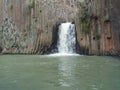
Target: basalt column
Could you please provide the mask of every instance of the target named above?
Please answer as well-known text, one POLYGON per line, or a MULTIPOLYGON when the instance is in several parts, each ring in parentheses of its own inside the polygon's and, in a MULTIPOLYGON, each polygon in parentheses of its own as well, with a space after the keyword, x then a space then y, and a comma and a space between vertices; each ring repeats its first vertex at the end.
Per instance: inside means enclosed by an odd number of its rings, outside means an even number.
POLYGON ((119 28, 120 26, 119 19, 120 14, 119 7, 118 2, 119 4, 119 0, 87 0, 83 0, 86 2, 82 3, 81 2, 80 8, 81 6, 80 23, 81 27, 80 44, 83 51, 83 53, 87 54, 104 55, 119 55, 120 49, 120 32, 119 28))
POLYGON ((77 20, 79 17, 79 13, 78 15, 79 9, 79 0, 0 0, 0 10, 1 8, 0 15, 0 53, 5 54, 5 53, 32 54, 45 54, 52 44, 53 32, 53 27, 62 20, 67 21, 71 21, 69 22, 75 21, 77 25, 79 25, 77 20))

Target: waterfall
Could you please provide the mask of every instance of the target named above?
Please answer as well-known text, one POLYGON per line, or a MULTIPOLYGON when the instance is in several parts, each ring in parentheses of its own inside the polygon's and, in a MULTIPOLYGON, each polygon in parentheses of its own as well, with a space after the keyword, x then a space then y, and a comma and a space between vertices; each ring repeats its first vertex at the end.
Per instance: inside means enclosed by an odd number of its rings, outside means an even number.
POLYGON ((59 25, 58 36, 58 42, 57 43, 58 53, 63 54, 75 54, 76 52, 76 38, 75 34, 76 36, 75 31, 75 25, 70 22, 66 22, 68 23, 61 23, 60 27, 59 25))

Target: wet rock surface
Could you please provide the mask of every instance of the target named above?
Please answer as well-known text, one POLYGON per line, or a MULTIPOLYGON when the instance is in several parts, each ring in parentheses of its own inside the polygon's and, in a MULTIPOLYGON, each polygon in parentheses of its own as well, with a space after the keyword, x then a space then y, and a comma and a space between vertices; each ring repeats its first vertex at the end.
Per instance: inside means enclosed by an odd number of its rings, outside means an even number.
POLYGON ((85 3, 81 5, 81 12, 83 13, 79 15, 81 15, 80 19, 81 25, 81 31, 80 40, 81 40, 80 44, 83 48, 83 53, 84 53, 95 55, 119 55, 120 47, 120 32, 119 28, 120 22, 119 23, 120 16, 119 6, 120 8, 119 4, 118 6, 119 0, 89 0, 85 0, 85 3))
POLYGON ((57 40, 57 26, 62 22, 74 22, 76 26, 77 44, 77 52, 81 54, 98 55, 119 55, 120 49, 120 31, 119 29, 120 21, 119 0, 85 0, 82 2, 80 2, 84 0, 2 0, 0 2, 0 10, 1 8, 0 15, 0 53, 5 54, 37 54, 44 54, 52 52, 56 52, 54 48, 55 48, 55 44, 57 40))
POLYGON ((77 4, 78 0, 74 1, 75 0, 68 0, 70 1, 64 0, 10 0, 12 1, 7 0, 3 0, 1 1, 0 2, 0 9, 2 10, 0 13, 0 38, 1 36, 0 42, 1 40, 0 44, 2 49, 2 53, 12 53, 31 54, 43 54, 47 52, 47 51, 51 46, 53 42, 52 43, 53 36, 54 38, 53 31, 53 26, 55 26, 57 22, 66 21, 71 21, 75 20, 76 16, 78 12, 77 4))

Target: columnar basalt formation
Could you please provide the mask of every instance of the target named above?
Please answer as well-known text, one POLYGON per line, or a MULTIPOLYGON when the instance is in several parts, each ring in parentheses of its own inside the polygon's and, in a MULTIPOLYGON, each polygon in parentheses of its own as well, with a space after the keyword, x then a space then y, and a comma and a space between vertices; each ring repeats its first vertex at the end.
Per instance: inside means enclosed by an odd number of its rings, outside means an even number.
POLYGON ((81 6, 82 13, 81 14, 81 21, 80 19, 81 25, 81 40, 80 44, 83 49, 84 53, 88 54, 103 55, 119 55, 120 53, 120 32, 119 28, 120 22, 119 23, 120 15, 119 6, 120 8, 119 4, 118 6, 119 0, 86 0, 85 1, 81 6))
POLYGON ((51 46, 53 42, 52 43, 53 31, 53 27, 59 23, 65 21, 71 21, 71 22, 76 20, 76 17, 79 10, 78 9, 77 5, 79 2, 79 0, 1 0, 0 3, 0 10, 1 8, 0 15, 0 52, 4 54, 5 53, 9 53, 34 54, 44 54, 51 46))
POLYGON ((83 54, 100 55, 119 55, 120 51, 120 13, 119 9, 120 7, 119 3, 120 1, 118 0, 0 0, 0 52, 1 54, 12 53, 17 54, 15 53, 22 54, 45 54, 55 45, 57 37, 56 32, 57 34, 57 27, 60 23, 65 22, 74 22, 76 26, 77 39, 78 43, 77 48, 81 48, 79 53, 83 54))

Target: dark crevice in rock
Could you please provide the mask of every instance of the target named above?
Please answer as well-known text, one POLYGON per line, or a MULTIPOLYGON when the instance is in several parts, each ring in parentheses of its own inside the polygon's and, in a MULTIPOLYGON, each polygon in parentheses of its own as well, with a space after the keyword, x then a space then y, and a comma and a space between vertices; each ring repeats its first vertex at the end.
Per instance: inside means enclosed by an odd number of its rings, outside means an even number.
MULTIPOLYGON (((76 27, 75 28, 75 32, 76 36, 75 34, 76 38, 76 53, 78 54, 82 54, 81 49, 80 51, 80 46, 77 38, 77 34, 76 27)), ((76 25, 74 21, 71 23, 76 25)))
POLYGON ((89 49, 85 47, 80 47, 79 50, 79 54, 89 55, 89 49))
POLYGON ((0 48, 0 52, 1 54, 3 50, 1 46, 0 48))
POLYGON ((53 53, 57 53, 58 52, 57 45, 58 36, 58 32, 59 26, 61 24, 57 24, 53 26, 52 39, 52 41, 50 47, 46 53, 49 54, 53 53))

